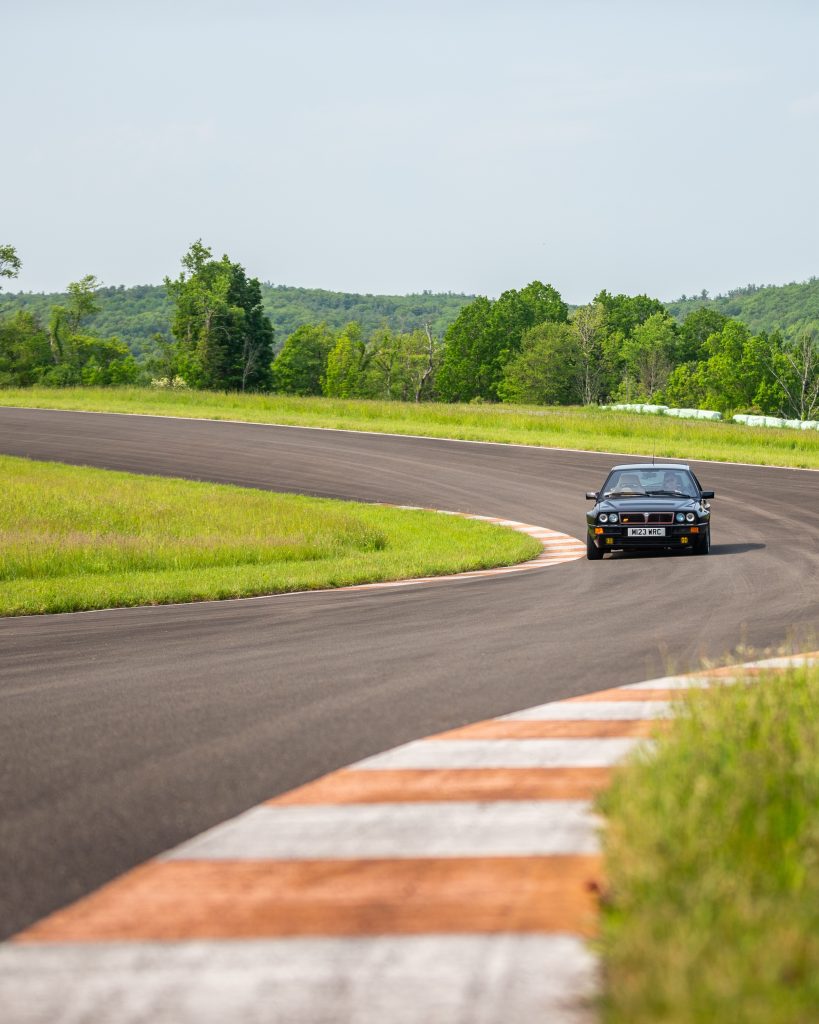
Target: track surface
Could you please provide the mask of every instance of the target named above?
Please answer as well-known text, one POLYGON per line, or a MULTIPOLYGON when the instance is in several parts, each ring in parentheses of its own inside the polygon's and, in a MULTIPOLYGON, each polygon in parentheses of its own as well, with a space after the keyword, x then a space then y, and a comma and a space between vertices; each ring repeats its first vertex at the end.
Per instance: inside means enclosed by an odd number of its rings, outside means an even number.
MULTIPOLYGON (((696 470, 704 486, 717 490, 711 557, 614 556, 599 563, 575 562, 508 578, 433 583, 393 590, 306 594, 238 601, 0 620, 0 935, 9 934, 147 858, 258 802, 335 768, 418 737, 528 706, 694 666, 702 654, 719 657, 740 643, 757 650, 816 633, 819 584, 819 477, 816 473, 700 463, 696 470)), ((520 519, 583 537, 584 491, 598 486, 609 465, 632 458, 333 431, 141 417, 0 409, 0 451, 29 457, 344 498, 422 505, 520 519)))

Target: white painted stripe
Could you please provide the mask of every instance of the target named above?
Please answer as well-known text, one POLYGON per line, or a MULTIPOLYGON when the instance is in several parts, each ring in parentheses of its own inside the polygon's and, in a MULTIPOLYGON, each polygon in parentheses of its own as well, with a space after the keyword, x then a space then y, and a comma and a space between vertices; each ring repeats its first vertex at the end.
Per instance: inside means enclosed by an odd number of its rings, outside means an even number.
POLYGON ((530 708, 503 716, 498 721, 629 721, 664 718, 671 715, 673 704, 669 701, 595 701, 569 702, 561 701, 530 708))
POLYGON ((580 939, 569 935, 494 935, 388 936, 372 938, 296 938, 292 939, 20 946, 7 945, 0 950, 0 999, 4 1024, 266 1024, 527 1024, 586 1024, 595 1018, 581 1004, 590 1001, 598 987, 595 958, 580 939))
POLYGON ((493 801, 485 802, 420 803, 277 806, 259 806, 190 840, 161 857, 170 860, 209 859, 277 859, 296 860, 325 859, 524 856, 598 853, 597 820, 588 801, 493 801))
POLYGON ((450 769, 566 767, 604 767, 614 765, 631 752, 640 740, 628 738, 606 738, 600 739, 454 740, 424 740, 416 741, 361 761, 354 765, 354 769, 450 769))
POLYGON ((798 655, 792 656, 775 657, 747 663, 739 668, 758 668, 762 669, 773 668, 790 668, 811 666, 819 663, 819 656, 813 655, 798 655))
POLYGON ((664 677, 633 684, 624 685, 619 689, 628 690, 677 690, 697 688, 709 688, 716 680, 694 675, 688 675, 664 677))

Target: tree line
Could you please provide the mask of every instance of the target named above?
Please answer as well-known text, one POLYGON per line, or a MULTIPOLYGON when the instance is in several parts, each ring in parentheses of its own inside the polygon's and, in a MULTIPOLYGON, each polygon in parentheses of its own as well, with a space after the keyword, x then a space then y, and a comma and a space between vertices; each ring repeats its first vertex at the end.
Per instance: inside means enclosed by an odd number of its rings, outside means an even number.
MULTIPOLYGON (((493 300, 479 296, 462 306, 443 332, 430 322, 402 331, 387 323, 368 329, 354 319, 337 328, 324 322, 300 324, 276 351, 274 328, 264 308, 261 284, 225 255, 219 260, 199 240, 184 254, 180 275, 164 280, 171 313, 170 334, 157 333, 139 360, 117 337, 99 337, 87 326, 98 307, 98 283, 92 275, 70 285, 64 302, 52 305, 47 322, 30 310, 18 310, 0 320, 0 385, 154 384, 229 391, 275 391, 287 394, 411 401, 484 402, 597 405, 615 401, 643 401, 715 409, 725 413, 744 411, 806 419, 819 414, 819 342, 816 329, 807 324, 788 337, 778 331, 754 333, 745 323, 708 306, 695 306, 678 322, 657 298, 600 292, 591 303, 571 309, 552 285, 535 281, 518 290, 509 289, 493 300)), ((13 246, 0 246, 0 276, 13 278, 21 267, 13 246)))

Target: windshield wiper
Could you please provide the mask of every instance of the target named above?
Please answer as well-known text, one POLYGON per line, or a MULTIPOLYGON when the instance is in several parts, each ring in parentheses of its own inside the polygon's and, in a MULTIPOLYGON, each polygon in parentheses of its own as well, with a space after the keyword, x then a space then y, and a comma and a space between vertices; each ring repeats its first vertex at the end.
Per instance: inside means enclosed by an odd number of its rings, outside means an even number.
POLYGON ((646 491, 634 491, 630 490, 626 491, 620 490, 605 491, 604 497, 614 496, 618 497, 641 496, 646 496, 646 491))
POLYGON ((672 490, 661 489, 657 490, 651 490, 646 493, 651 496, 658 495, 667 495, 691 497, 692 496, 683 491, 677 490, 672 490))

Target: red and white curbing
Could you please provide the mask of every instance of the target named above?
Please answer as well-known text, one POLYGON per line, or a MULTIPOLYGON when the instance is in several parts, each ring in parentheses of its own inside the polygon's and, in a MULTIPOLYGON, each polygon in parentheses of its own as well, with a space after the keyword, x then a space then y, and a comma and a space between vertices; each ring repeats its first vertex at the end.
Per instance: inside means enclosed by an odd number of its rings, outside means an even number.
MULTIPOLYGON (((614 766, 661 727, 685 689, 730 681, 739 671, 734 667, 646 681, 531 708, 403 745, 330 774, 209 830, 34 925, 0 948, 0 1000, 5 1024, 222 1024, 226 1021, 273 1024, 524 1024, 536 1020, 567 1024, 593 1021, 598 967, 586 940, 595 934, 601 862, 593 797, 608 784, 614 766)), ((819 662, 818 654, 747 663, 742 673, 819 662)))

